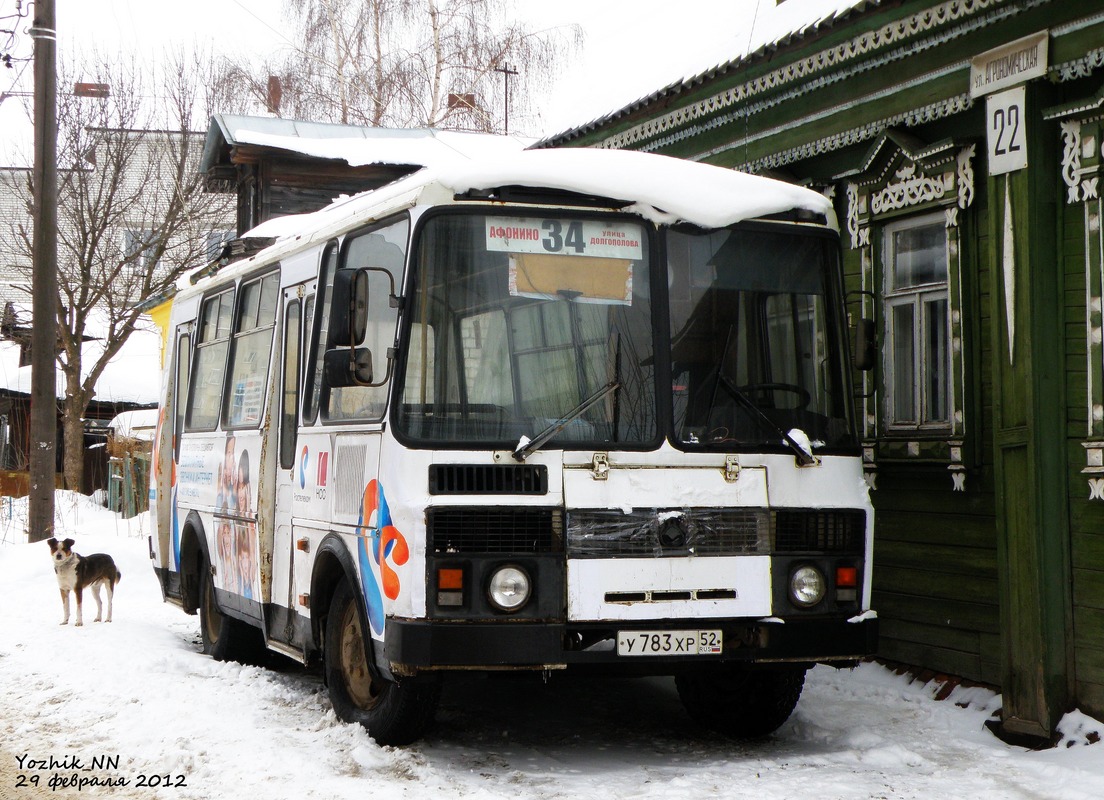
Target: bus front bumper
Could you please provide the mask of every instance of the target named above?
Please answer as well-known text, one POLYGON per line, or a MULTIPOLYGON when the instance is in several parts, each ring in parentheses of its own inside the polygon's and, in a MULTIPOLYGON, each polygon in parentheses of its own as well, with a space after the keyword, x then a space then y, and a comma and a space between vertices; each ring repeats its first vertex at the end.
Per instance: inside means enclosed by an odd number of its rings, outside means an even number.
POLYGON ((666 674, 696 665, 784 662, 855 662, 875 653, 877 645, 878 620, 864 617, 858 619, 810 617, 775 620, 655 620, 644 623, 468 622, 387 619, 384 653, 394 675, 410 675, 429 670, 538 670, 588 666, 614 672, 666 674), (616 648, 619 633, 643 631, 678 634, 704 630, 721 632, 723 642, 720 654, 696 655, 619 655, 616 648))

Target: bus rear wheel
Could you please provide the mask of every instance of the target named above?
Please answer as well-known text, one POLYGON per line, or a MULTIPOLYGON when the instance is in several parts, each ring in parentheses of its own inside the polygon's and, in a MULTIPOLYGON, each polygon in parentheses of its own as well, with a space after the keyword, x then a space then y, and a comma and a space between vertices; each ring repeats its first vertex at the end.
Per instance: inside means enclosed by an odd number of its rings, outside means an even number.
POLYGON ((380 745, 405 745, 419 739, 433 721, 440 694, 440 682, 435 678, 406 679, 399 683, 380 676, 371 658, 371 640, 366 635, 359 603, 348 583, 342 582, 335 593, 327 616, 324 646, 324 668, 327 687, 335 713, 343 721, 360 723, 380 745))
POLYGON ((218 661, 235 661, 245 664, 257 664, 264 650, 263 638, 259 630, 239 620, 223 614, 218 606, 213 578, 209 565, 205 562, 201 563, 199 610, 202 652, 218 661))
POLYGON ((684 706, 695 721, 702 726, 734 738, 751 739, 764 737, 774 732, 790 717, 800 697, 807 668, 803 665, 787 665, 775 667, 754 669, 742 667, 699 673, 689 673, 676 676, 676 687, 684 706))

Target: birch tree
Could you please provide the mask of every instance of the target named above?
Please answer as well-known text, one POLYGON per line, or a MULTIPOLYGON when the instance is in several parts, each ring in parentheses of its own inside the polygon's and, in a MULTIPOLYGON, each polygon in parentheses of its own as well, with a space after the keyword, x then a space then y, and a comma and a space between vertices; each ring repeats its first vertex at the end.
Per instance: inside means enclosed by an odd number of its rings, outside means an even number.
POLYGON ((268 76, 277 76, 282 89, 281 116, 367 126, 451 128, 503 133, 508 89, 510 115, 516 119, 525 117, 531 88, 546 85, 581 43, 582 32, 576 25, 562 25, 534 32, 510 17, 509 0, 286 0, 285 10, 297 32, 298 50, 261 66, 260 71, 236 64, 229 69, 243 89, 262 101, 268 96, 268 76))

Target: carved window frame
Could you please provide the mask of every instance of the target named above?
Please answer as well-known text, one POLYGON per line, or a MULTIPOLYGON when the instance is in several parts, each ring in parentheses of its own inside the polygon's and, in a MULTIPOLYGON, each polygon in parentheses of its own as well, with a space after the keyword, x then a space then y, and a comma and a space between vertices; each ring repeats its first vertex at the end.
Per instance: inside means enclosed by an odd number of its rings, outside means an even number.
POLYGON ((960 214, 971 207, 975 196, 973 165, 977 144, 948 141, 928 146, 916 142, 909 137, 886 132, 874 146, 860 169, 847 176, 847 232, 851 248, 860 254, 863 316, 879 320, 878 328, 885 336, 887 304, 883 240, 887 228, 904 220, 942 212, 947 234, 947 278, 950 363, 950 408, 948 424, 929 427, 891 426, 888 414, 886 383, 888 376, 884 352, 879 374, 863 373, 862 404, 864 470, 868 484, 875 489, 879 463, 904 462, 945 464, 953 491, 965 491, 966 475, 967 391, 964 337, 960 214))
POLYGON ((1086 430, 1082 445, 1085 450, 1085 466, 1081 471, 1088 484, 1087 499, 1104 501, 1104 311, 1104 239, 1100 224, 1104 216, 1104 200, 1100 197, 1104 175, 1104 87, 1094 96, 1062 107, 1044 110, 1043 119, 1059 121, 1061 140, 1061 177, 1066 189, 1065 203, 1068 213, 1083 215, 1084 255, 1086 384, 1085 388, 1086 430))

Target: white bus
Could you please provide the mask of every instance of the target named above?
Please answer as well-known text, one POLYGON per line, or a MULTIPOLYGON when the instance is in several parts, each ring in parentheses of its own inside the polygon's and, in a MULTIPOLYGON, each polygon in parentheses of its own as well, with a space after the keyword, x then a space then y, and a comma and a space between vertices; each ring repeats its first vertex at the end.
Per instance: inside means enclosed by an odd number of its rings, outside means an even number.
POLYGON ((362 723, 379 743, 411 743, 431 724, 443 679, 459 671, 593 670, 609 674, 672 674, 687 711, 700 723, 733 736, 763 736, 785 722, 798 701, 807 668, 818 662, 850 663, 874 652, 878 620, 870 609, 873 514, 863 477, 852 398, 838 234, 831 203, 812 191, 703 164, 632 152, 569 149, 525 151, 485 163, 468 161, 426 170, 311 214, 268 222, 253 234, 277 232, 260 251, 184 280, 172 300, 152 491, 155 502, 151 555, 166 600, 199 617, 204 651, 219 659, 250 660, 266 647, 321 666, 338 717, 362 723))

